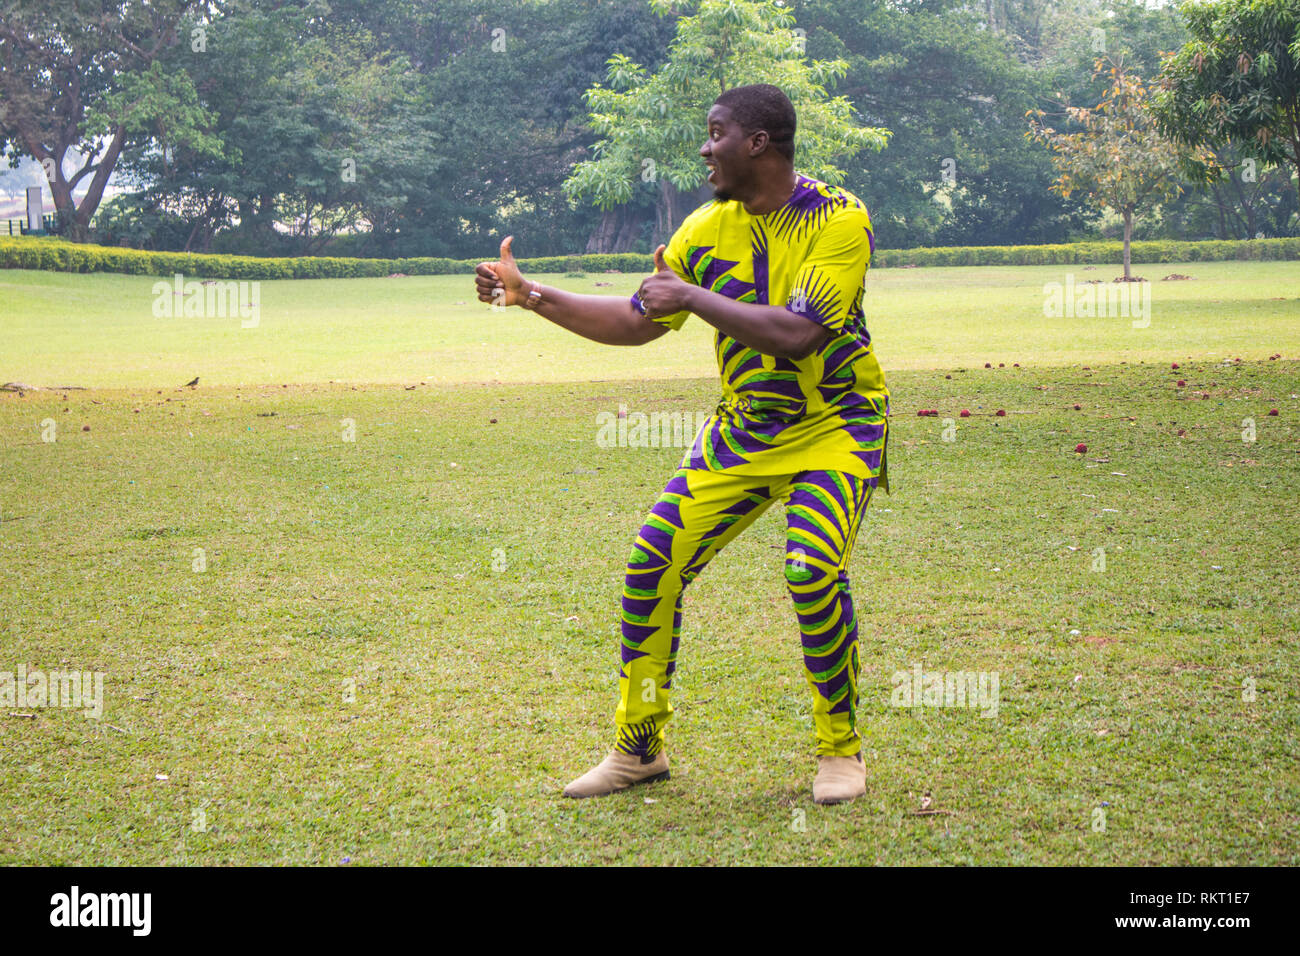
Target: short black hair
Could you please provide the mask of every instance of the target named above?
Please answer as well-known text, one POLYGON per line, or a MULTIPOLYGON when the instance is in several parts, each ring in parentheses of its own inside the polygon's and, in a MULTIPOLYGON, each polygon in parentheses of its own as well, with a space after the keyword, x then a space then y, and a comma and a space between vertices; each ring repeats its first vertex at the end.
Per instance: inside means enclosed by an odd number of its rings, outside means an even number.
POLYGON ((724 106, 731 110, 732 118, 750 135, 761 129, 766 132, 774 149, 792 162, 794 158, 794 140, 796 129, 796 114, 792 103, 782 90, 772 84, 753 84, 731 88, 725 91, 715 100, 715 105, 724 106))

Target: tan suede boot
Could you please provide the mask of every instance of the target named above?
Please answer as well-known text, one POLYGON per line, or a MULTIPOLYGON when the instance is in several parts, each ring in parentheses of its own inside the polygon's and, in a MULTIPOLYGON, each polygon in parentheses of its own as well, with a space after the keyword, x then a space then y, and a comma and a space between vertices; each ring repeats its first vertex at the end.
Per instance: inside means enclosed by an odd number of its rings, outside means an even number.
POLYGON ((631 756, 616 750, 610 753, 601 763, 569 784, 563 791, 564 797, 583 798, 607 795, 627 788, 636 784, 664 780, 670 777, 666 753, 662 750, 652 758, 631 756))
POLYGON ((813 785, 813 801, 818 804, 832 804, 849 801, 865 794, 865 765, 860 754, 850 756, 818 756, 818 769, 813 785))

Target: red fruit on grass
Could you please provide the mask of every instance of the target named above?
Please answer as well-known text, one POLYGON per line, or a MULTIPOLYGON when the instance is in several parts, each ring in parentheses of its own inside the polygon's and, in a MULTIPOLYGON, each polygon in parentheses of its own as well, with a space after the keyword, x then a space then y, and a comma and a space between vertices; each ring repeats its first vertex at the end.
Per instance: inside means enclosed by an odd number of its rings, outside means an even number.
POLYGON ((999 409, 996 413, 996 417, 1005 417, 1007 412, 1003 409, 999 409))
POLYGON ((1079 454, 1087 453, 1087 447, 1085 443, 1080 443, 1076 445, 1075 452, 1079 454))
POLYGON ((1180 367, 1178 363, 1172 363, 1171 366, 1172 369, 1176 370, 1180 367))
POLYGON ((960 413, 960 417, 970 417, 971 413, 968 409, 963 409, 960 413))
POLYGON ((1269 411, 1268 414, 1270 416, 1275 416, 1279 415, 1278 409, 1274 408, 1269 411))
POLYGON ((1082 405, 1078 404, 1073 405, 1074 410, 1081 410, 1082 405))
POLYGON ((999 363, 998 367, 1001 368, 1005 367, 1005 363, 999 363))
POLYGON ((1181 428, 1178 432, 1178 437, 1182 437, 1186 435, 1186 430, 1181 428))
POLYGON ((1177 386, 1180 387, 1185 387, 1186 385, 1186 381, 1181 379, 1177 381, 1177 386))
POLYGON ((985 366, 985 368, 990 368, 992 367, 991 363, 986 363, 985 366))
POLYGON ((83 432, 87 432, 91 430, 89 425, 83 425, 83 429, 82 427, 83 432))

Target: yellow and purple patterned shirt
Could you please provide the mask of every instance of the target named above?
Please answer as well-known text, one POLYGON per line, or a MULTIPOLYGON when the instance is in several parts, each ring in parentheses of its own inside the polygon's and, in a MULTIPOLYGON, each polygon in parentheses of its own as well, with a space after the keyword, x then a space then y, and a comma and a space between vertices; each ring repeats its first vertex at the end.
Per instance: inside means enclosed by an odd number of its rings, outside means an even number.
MULTIPOLYGON (((750 215, 739 200, 710 200, 688 216, 666 246, 665 260, 680 278, 744 303, 777 304, 826 328, 832 333, 818 350, 802 360, 779 358, 752 350, 719 331, 714 341, 723 393, 714 415, 705 423, 681 466, 756 476, 791 474, 807 470, 837 470, 866 479, 877 478, 888 492, 885 458, 889 394, 865 324, 862 309, 865 275, 875 245, 869 215, 863 203, 846 190, 797 174, 794 194, 781 208, 760 216, 750 215)), ((652 320, 676 331, 690 314, 685 311, 652 320)), ((643 315, 645 310, 635 293, 631 302, 643 315)))

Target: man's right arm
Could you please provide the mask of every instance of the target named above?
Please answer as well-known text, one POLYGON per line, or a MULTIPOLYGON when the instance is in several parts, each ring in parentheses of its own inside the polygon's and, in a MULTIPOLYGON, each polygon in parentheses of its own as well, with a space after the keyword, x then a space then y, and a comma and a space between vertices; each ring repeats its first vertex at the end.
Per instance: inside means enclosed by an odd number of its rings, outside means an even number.
POLYGON ((662 336, 669 328, 645 317, 633 305, 630 299, 616 296, 579 294, 525 280, 519 271, 510 248, 511 237, 507 237, 501 245, 501 259, 494 263, 480 263, 476 268, 476 287, 479 300, 500 305, 524 305, 535 286, 540 292, 540 297, 534 296, 530 307, 548 320, 574 333, 603 344, 620 345, 642 345, 662 336))
POLYGON ((658 338, 667 332, 668 328, 650 320, 636 310, 628 297, 579 294, 541 284, 541 296, 534 308, 536 312, 556 324, 586 338, 603 344, 632 346, 645 344, 658 338))

